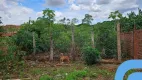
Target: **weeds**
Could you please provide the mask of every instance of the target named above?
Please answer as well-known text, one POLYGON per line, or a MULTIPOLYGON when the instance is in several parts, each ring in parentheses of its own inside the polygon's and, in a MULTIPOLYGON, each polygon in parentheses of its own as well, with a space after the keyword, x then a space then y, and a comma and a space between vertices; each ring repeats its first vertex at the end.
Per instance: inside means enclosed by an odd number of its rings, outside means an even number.
POLYGON ((33 69, 29 72, 32 72, 30 73, 34 75, 38 75, 42 74, 42 73, 41 69, 33 69))

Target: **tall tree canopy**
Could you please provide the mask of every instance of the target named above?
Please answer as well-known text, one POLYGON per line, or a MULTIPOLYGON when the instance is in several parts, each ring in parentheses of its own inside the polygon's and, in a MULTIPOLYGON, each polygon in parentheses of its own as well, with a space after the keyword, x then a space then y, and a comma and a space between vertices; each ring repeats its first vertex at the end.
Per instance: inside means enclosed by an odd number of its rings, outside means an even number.
POLYGON ((86 24, 92 27, 91 33, 91 37, 92 47, 95 48, 94 35, 94 31, 93 30, 94 26, 92 26, 92 23, 93 19, 92 15, 86 14, 85 15, 84 19, 82 19, 82 24, 86 24))
POLYGON ((50 37, 50 61, 53 61, 53 46, 54 48, 53 43, 52 30, 52 28, 55 20, 54 16, 55 17, 54 11, 49 9, 50 8, 43 10, 43 17, 46 21, 47 20, 48 25, 47 23, 48 27, 49 25, 48 29, 50 37))
POLYGON ((91 25, 93 20, 93 19, 92 15, 86 14, 85 15, 84 19, 82 19, 82 24, 86 24, 91 25))
POLYGON ((117 10, 118 11, 112 12, 111 13, 108 18, 110 19, 111 17, 113 20, 120 19, 122 18, 122 14, 117 10))

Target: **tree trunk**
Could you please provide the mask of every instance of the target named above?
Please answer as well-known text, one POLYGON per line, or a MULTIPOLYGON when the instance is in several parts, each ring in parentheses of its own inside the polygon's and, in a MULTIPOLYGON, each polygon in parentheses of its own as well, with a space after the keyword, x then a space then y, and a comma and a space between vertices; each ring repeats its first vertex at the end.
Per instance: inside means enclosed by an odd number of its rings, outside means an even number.
MULTIPOLYGON (((53 61, 54 54, 53 53, 53 41, 52 36, 52 32, 51 28, 49 30, 50 34, 49 32, 50 36, 50 61, 53 61)), ((50 26, 51 27, 51 23, 50 26)))
POLYGON ((94 31, 92 26, 91 37, 92 43, 92 47, 95 48, 94 39, 94 31))
POLYGON ((72 36, 72 44, 71 51, 71 55, 70 55, 73 61, 75 61, 75 47, 74 34, 74 25, 71 26, 72 36))
POLYGON ((50 61, 53 61, 53 41, 51 36, 50 39, 50 61))
POLYGON ((118 61, 121 61, 121 44, 120 31, 120 23, 118 21, 117 26, 117 45, 118 57, 118 61))
POLYGON ((32 35, 33 33, 33 53, 34 57, 36 53, 36 46, 35 39, 35 35, 33 31, 32 35))

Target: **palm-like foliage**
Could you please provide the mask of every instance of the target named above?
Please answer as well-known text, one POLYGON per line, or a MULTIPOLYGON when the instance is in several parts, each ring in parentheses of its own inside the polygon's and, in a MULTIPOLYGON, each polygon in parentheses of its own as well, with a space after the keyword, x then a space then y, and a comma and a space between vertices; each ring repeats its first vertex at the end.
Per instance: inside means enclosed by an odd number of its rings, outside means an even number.
POLYGON ((120 19, 121 27, 121 31, 124 32, 128 32, 133 30, 135 24, 137 30, 138 29, 142 29, 142 10, 140 9, 138 9, 138 14, 134 13, 136 12, 132 12, 128 14, 127 13, 127 17, 123 17, 120 19))
POLYGON ((111 17, 113 20, 120 19, 122 18, 122 14, 117 10, 118 11, 112 12, 111 13, 108 18, 110 19, 111 17))

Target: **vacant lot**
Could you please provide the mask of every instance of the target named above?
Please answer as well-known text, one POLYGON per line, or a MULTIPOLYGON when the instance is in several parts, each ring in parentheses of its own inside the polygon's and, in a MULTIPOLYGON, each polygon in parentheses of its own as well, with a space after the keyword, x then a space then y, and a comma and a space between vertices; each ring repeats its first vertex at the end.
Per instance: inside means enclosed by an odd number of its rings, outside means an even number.
POLYGON ((52 80, 73 80, 70 78, 74 77, 75 80, 113 80, 115 73, 116 69, 118 66, 119 65, 111 64, 99 64, 91 66, 87 66, 82 62, 73 62, 70 64, 62 64, 62 65, 55 62, 53 63, 55 64, 47 63, 49 62, 42 63, 44 62, 38 62, 28 61, 26 64, 24 69, 19 71, 18 70, 16 71, 15 69, 15 73, 11 73, 11 74, 5 76, 5 77, 10 78, 18 79, 18 78, 22 79, 33 80, 39 80, 42 75, 47 75, 52 78, 54 79, 52 80))

